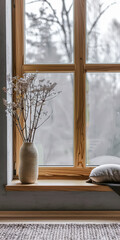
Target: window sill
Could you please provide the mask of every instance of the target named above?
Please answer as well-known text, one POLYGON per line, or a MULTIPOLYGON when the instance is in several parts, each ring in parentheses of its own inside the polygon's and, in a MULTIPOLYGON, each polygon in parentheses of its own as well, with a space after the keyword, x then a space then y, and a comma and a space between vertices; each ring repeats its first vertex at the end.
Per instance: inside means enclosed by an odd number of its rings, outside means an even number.
POLYGON ((5 186, 6 191, 101 191, 99 192, 113 191, 107 186, 105 186, 88 183, 87 184, 85 180, 49 180, 45 179, 47 180, 38 180, 37 183, 33 184, 21 184, 20 181, 16 180, 14 180, 9 184, 5 186))

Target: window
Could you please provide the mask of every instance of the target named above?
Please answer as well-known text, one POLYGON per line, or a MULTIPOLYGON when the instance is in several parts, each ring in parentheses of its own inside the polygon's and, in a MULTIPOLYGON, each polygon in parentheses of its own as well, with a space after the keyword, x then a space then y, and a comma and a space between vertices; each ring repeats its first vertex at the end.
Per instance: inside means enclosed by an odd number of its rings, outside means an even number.
MULTIPOLYGON (((110 155, 120 157, 119 152, 116 148, 119 143, 119 133, 115 136, 119 126, 119 106, 118 101, 119 97, 120 65, 119 27, 120 23, 119 18, 120 2, 111 0, 107 1, 99 0, 95 1, 87 0, 56 0, 13 0, 13 74, 21 76, 24 73, 31 73, 36 72, 40 76, 57 82, 57 87, 63 92, 56 99, 49 104, 50 109, 54 111, 54 116, 49 119, 40 129, 36 134, 35 141, 38 148, 40 157, 39 164, 39 177, 43 177, 47 176, 54 177, 78 177, 86 178, 89 174, 93 165, 98 165, 101 163, 95 162, 95 158, 99 156, 110 155), (114 122, 115 126, 111 136, 110 129, 114 122), (104 120, 105 116, 110 119, 108 124, 104 120), (112 141, 116 144, 115 147, 112 141)), ((14 160, 16 172, 16 176, 18 175, 19 159, 19 150, 21 142, 15 125, 13 129, 14 133, 14 160)))

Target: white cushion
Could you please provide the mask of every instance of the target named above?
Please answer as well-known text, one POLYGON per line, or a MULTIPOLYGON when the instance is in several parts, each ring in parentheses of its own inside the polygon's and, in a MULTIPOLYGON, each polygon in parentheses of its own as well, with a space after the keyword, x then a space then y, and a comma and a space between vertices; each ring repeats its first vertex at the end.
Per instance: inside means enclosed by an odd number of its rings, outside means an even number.
POLYGON ((113 182, 111 183, 115 182, 120 183, 120 165, 116 164, 106 164, 99 166, 93 169, 90 174, 89 178, 93 181, 97 183, 100 183, 111 182, 109 183, 113 182))

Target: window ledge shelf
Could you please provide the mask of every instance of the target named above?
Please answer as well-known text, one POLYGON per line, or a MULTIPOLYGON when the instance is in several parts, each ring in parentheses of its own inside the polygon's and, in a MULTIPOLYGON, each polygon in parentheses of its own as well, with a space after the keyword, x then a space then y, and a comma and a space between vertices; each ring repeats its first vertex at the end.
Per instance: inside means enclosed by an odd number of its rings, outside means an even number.
POLYGON ((111 191, 113 190, 108 187, 109 186, 105 186, 94 184, 88 183, 87 184, 85 180, 39 180, 34 184, 21 184, 20 181, 16 180, 13 180, 11 183, 5 186, 6 191, 98 191, 102 192, 111 191))

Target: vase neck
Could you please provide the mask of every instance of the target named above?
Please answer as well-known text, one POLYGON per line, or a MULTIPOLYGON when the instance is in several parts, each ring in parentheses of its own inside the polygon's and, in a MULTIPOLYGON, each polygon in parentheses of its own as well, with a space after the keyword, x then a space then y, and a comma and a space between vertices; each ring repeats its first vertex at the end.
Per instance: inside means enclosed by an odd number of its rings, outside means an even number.
POLYGON ((34 145, 34 143, 32 142, 23 142, 24 145, 34 145))

